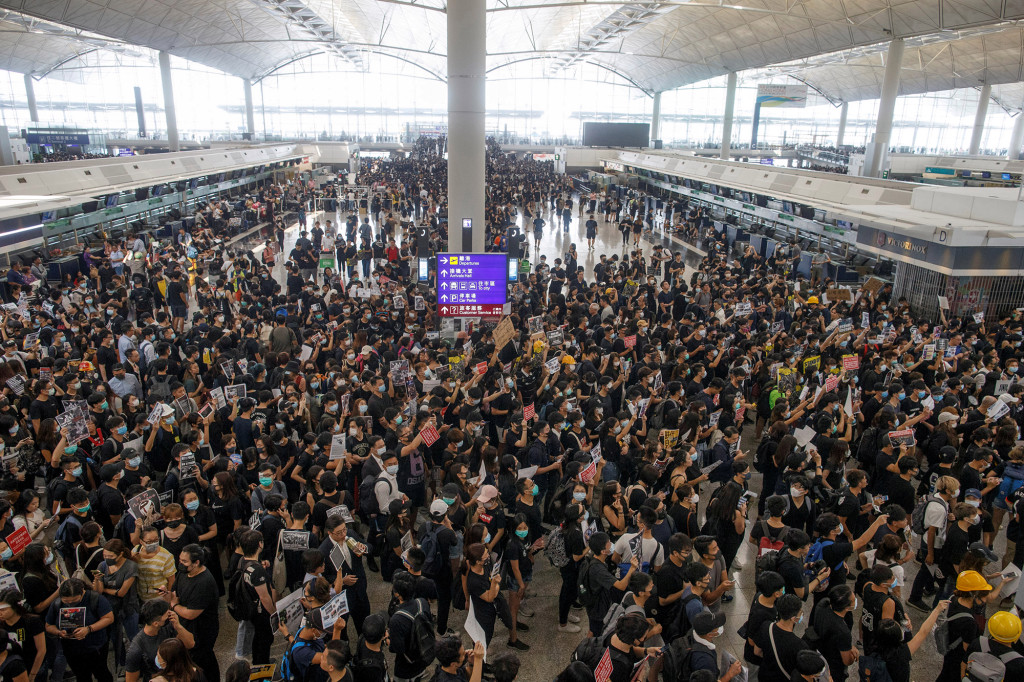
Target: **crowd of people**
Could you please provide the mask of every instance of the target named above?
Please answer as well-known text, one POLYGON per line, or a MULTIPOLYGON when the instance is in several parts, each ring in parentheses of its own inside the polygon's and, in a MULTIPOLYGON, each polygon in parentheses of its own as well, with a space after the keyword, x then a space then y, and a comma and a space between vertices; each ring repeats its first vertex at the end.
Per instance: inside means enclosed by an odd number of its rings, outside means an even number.
POLYGON ((487 250, 505 249, 509 226, 573 230, 559 258, 535 249, 530 273, 510 287, 508 320, 480 320, 441 332, 434 284, 415 284, 413 259, 445 251, 445 159, 426 141, 410 158, 367 163, 356 184, 373 190, 350 201, 345 186, 318 188, 305 177, 260 191, 272 230, 261 250, 224 246, 228 217, 209 204, 191 229, 171 240, 128 245, 141 259, 120 259, 117 245, 75 281, 26 284, 2 311, 0 562, 0 680, 110 680, 180 682, 247 679, 270 666, 285 680, 512 681, 530 647, 558 661, 547 676, 561 682, 846 680, 909 682, 915 655, 931 638, 942 651, 941 682, 990 667, 1014 680, 1024 666, 1020 619, 1006 601, 1024 552, 1024 447, 1020 447, 1022 323, 1018 309, 923 320, 889 286, 867 286, 836 302, 792 272, 792 258, 734 252, 697 207, 635 193, 600 195, 541 164, 488 149, 487 250), (671 224, 709 253, 695 269, 686 267, 682 252, 633 237, 671 224), (612 234, 628 223, 620 252, 600 254, 587 268, 570 239, 612 234), (336 199, 339 226, 304 211, 312 197, 336 199), (287 206, 302 208, 295 248, 284 254, 287 206), (222 670, 215 646, 223 628, 234 641, 234 663, 222 670), (557 625, 533 618, 557 593, 557 625), (430 254, 420 254, 410 229, 428 226, 430 254), (742 652, 725 647, 725 629, 740 633, 742 652), (750 598, 741 623, 728 603, 750 598), (756 591, 739 590, 737 574, 752 578, 756 591))

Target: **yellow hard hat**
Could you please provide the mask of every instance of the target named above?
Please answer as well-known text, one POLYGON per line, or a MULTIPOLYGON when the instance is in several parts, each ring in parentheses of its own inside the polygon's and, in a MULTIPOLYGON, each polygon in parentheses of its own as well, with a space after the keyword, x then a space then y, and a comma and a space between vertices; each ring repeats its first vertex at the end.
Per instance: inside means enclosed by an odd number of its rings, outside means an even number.
POLYGON ((535 340, 533 348, 534 353, 539 353, 543 352, 544 346, 544 342, 540 340, 535 340))
POLYGON ((560 359, 561 364, 575 364, 575 359, 567 354, 562 356, 561 361, 560 359))
POLYGON ((998 611, 988 619, 988 630, 991 637, 1004 644, 1011 644, 1015 642, 1020 638, 1022 630, 1021 619, 1016 615, 1007 611, 998 611))
POLYGON ((957 578, 955 588, 959 591, 990 591, 992 587, 979 572, 971 570, 960 572, 957 578))
POLYGON ((810 296, 807 301, 808 304, 818 304, 819 300, 817 296, 810 296))

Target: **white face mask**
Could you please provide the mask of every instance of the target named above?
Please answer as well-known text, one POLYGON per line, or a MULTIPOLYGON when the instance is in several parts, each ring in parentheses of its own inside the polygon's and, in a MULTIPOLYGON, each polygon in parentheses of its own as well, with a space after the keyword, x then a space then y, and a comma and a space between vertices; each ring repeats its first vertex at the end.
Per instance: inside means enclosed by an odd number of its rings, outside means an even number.
POLYGON ((691 503, 695 505, 699 503, 699 495, 695 494, 690 499, 691 503))
POLYGON ((799 497, 805 495, 805 491, 791 486, 790 491, 791 496, 795 497, 799 497))

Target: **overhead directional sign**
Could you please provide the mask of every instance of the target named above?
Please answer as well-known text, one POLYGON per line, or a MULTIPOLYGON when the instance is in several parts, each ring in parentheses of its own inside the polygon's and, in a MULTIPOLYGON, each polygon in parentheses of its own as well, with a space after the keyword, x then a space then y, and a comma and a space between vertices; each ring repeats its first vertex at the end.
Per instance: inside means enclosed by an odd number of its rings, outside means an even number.
POLYGON ((501 315, 503 306, 507 301, 507 278, 508 258, 506 253, 471 253, 457 254, 443 253, 438 255, 437 280, 438 315, 450 317, 468 317, 501 315))

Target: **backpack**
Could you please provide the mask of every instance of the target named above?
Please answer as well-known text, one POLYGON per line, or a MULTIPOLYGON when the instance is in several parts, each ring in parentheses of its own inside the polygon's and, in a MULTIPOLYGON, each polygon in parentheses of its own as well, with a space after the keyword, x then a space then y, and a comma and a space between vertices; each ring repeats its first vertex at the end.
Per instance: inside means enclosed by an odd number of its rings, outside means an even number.
POLYGON ((882 431, 877 427, 872 426, 865 430, 860 442, 860 445, 857 451, 857 457, 862 469, 870 473, 874 471, 875 462, 879 449, 878 445, 882 431))
POLYGON ((998 656, 992 653, 989 638, 984 636, 978 639, 981 651, 972 653, 968 656, 966 674, 964 678, 965 682, 1003 682, 1006 674, 1006 664, 1023 656, 1019 653, 1012 650, 998 656))
POLYGON ((304 682, 310 677, 309 673, 313 666, 309 666, 301 678, 297 676, 293 656, 296 649, 307 646, 312 646, 310 642, 296 639, 286 651, 273 677, 274 680, 279 680, 283 682, 304 682))
MULTIPOLYGON (((378 515, 380 511, 375 491, 376 482, 381 479, 383 472, 376 476, 368 475, 363 479, 359 486, 359 510, 366 520, 378 515)), ((391 481, 384 477, 383 479, 388 483, 389 489, 389 493, 392 488, 391 481)))
POLYGON ((159 402, 169 402, 172 398, 172 393, 170 386, 172 375, 159 375, 153 374, 147 382, 148 395, 150 399, 159 402))
POLYGON ((83 523, 71 512, 61 523, 56 533, 53 546, 69 563, 74 557, 75 543, 72 541, 69 527, 73 524, 81 531, 83 523))
POLYGON ((557 568, 561 568, 569 565, 570 559, 566 552, 564 533, 560 526, 550 530, 545 542, 544 554, 552 565, 557 568))
POLYGON ((247 565, 240 565, 230 578, 227 589, 227 608, 231 617, 240 622, 250 620, 257 615, 257 598, 254 591, 245 579, 247 565))
POLYGON ((692 628, 692 624, 686 611, 686 606, 692 601, 700 598, 699 595, 691 594, 682 596, 679 602, 680 606, 672 629, 671 636, 675 638, 681 637, 689 633, 692 628))
POLYGON ((587 563, 578 573, 577 583, 578 595, 578 602, 586 608, 589 608, 597 604, 599 596, 597 592, 591 586, 590 573, 594 566, 599 563, 597 559, 590 559, 587 563))
POLYGON ((671 402, 674 406, 676 402, 670 399, 665 399, 655 408, 651 416, 649 423, 650 428, 657 430, 663 429, 664 421, 664 416, 667 409, 667 404, 671 402))
POLYGON ((574 651, 570 659, 572 661, 580 661, 592 669, 596 668, 604 654, 607 647, 603 640, 596 637, 589 637, 581 641, 574 651))
POLYGON ((805 564, 813 564, 822 559, 824 548, 835 543, 830 540, 823 541, 819 538, 812 544, 804 561, 805 564))
POLYGON ((440 554, 439 549, 438 534, 442 526, 435 526, 431 521, 430 526, 419 538, 419 544, 426 557, 421 570, 422 574, 432 577, 440 575, 444 562, 440 554))
POLYGON ((365 682, 386 679, 386 661, 380 659, 369 657, 353 660, 350 666, 354 682, 365 682))
POLYGON ((755 470, 760 473, 767 473, 769 457, 768 451, 772 445, 777 445, 777 443, 769 438, 765 437, 760 442, 755 452, 753 464, 755 470))
POLYGON ((860 655, 858 662, 858 670, 861 682, 893 682, 892 678, 883 659, 872 653, 865 653, 860 655))
POLYGON ((964 643, 962 638, 957 638, 950 641, 949 623, 956 620, 967 619, 973 620, 973 614, 966 612, 961 612, 948 617, 944 614, 940 614, 938 622, 933 631, 937 651, 941 656, 945 656, 964 643))
POLYGON ((417 662, 427 665, 434 661, 436 640, 435 620, 428 607, 424 607, 424 599, 415 599, 418 609, 415 615, 406 610, 397 610, 395 615, 401 615, 412 622, 409 642, 405 656, 409 662, 417 662))
POLYGON ((945 512, 948 513, 948 505, 939 497, 930 493, 924 497, 913 509, 911 517, 911 529, 913 533, 919 536, 924 536, 926 532, 925 523, 925 516, 928 505, 933 502, 941 504, 945 512))
POLYGON ((663 656, 662 678, 663 682, 688 682, 691 674, 691 661, 693 652, 692 643, 687 637, 676 637, 664 650, 663 656))
POLYGON ((770 527, 765 519, 760 522, 764 535, 759 539, 758 552, 758 559, 771 551, 780 552, 786 547, 786 539, 791 528, 785 525, 776 539, 773 539, 770 534, 770 527))

